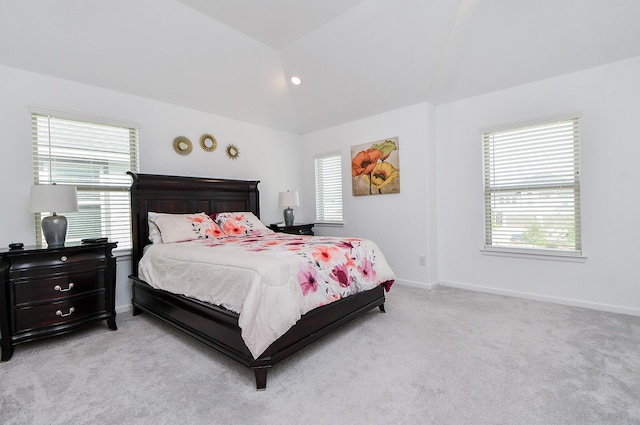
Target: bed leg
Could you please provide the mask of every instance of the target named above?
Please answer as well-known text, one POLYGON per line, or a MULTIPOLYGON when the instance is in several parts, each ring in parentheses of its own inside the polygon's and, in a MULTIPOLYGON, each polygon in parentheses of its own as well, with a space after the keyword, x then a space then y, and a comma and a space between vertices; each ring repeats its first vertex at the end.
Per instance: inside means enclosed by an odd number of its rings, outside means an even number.
POLYGON ((107 319, 107 324, 109 328, 109 329, 113 330, 117 330, 117 326, 116 323, 115 318, 116 317, 107 319))
POLYGON ((141 309, 134 305, 132 311, 132 315, 135 316, 139 315, 140 314, 144 312, 141 309))
POLYGON ((0 361, 4 362, 10 360, 13 354, 14 350, 14 346, 12 345, 3 345, 0 349, 1 352, 0 361))
POLYGON ((384 313, 386 313, 384 305, 384 303, 378 306, 380 311, 384 313))
POLYGON ((256 387, 257 391, 262 391, 266 390, 267 373, 269 369, 269 365, 265 367, 257 367, 253 368, 255 376, 256 383, 256 387))

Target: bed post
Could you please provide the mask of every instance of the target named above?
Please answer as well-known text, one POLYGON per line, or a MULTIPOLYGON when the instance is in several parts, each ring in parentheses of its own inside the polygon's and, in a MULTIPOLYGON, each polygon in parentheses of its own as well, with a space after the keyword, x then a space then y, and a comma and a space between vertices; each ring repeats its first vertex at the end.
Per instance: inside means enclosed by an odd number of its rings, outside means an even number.
POLYGON ((258 367, 253 367, 256 383, 256 391, 265 391, 266 389, 267 374, 269 369, 272 366, 262 366, 258 367))

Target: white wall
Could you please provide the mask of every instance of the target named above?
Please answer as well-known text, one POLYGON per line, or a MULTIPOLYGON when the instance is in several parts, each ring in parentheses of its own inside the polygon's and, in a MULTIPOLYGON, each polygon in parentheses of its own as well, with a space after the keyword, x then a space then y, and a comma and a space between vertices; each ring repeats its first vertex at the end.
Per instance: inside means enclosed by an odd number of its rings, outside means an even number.
POLYGON ((302 162, 303 166, 303 202, 307 207, 303 222, 315 221, 314 156, 337 151, 341 151, 343 164, 343 193, 344 227, 324 227, 316 226, 315 230, 318 235, 352 236, 370 239, 377 243, 400 281, 409 283, 427 285, 433 283, 437 264, 437 255, 431 244, 436 242, 431 236, 436 217, 429 214, 427 199, 433 196, 435 171, 433 167, 434 162, 429 141, 429 125, 433 112, 432 105, 423 103, 308 134, 303 136, 302 162), (353 197, 351 185, 351 146, 363 144, 398 136, 400 176, 400 193, 353 197), (419 266, 418 256, 426 256, 427 266, 419 266))
MULTIPOLYGON (((640 57, 594 69, 436 107, 426 102, 301 136, 218 117, 138 97, 0 66, 0 99, 1 193, 6 205, 0 208, 0 246, 15 241, 33 244, 33 215, 28 212, 29 187, 32 181, 29 105, 38 105, 91 115, 140 123, 141 172, 261 180, 261 210, 264 223, 282 221, 281 208, 277 204, 277 192, 287 189, 300 190, 303 208, 296 208, 296 222, 314 222, 313 155, 339 150, 343 156, 345 226, 341 228, 316 227, 317 234, 358 236, 374 240, 381 248, 400 281, 428 286, 436 283, 585 306, 640 315, 640 277, 634 266, 640 256, 638 239, 640 201, 635 196, 640 186, 640 148, 634 125, 640 115, 640 57), (483 241, 483 206, 480 129, 575 110, 582 111, 582 194, 584 262, 579 263, 486 256, 480 253, 483 241), (351 196, 350 147, 394 136, 400 139, 401 194, 361 197, 351 196), (184 135, 196 142, 205 131, 214 134, 220 147, 213 153, 205 153, 196 145, 191 155, 183 157, 174 153, 170 144, 175 136, 184 135), (240 159, 231 162, 222 151, 229 142, 240 147, 240 159), (427 266, 418 266, 418 256, 426 256, 427 266)), ((121 311, 129 306, 128 258, 118 258, 117 306, 121 311)))
POLYGON ((629 60, 436 107, 437 200, 439 279, 443 284, 554 301, 640 315, 640 275, 637 264, 640 257, 640 246, 637 241, 640 233, 640 201, 638 197, 640 184, 640 148, 637 125, 640 114, 640 57, 629 60), (581 178, 583 251, 587 259, 581 263, 511 258, 481 255, 483 244, 483 197, 480 129, 492 126, 517 122, 570 111, 582 111, 581 132, 582 174, 581 178))
MULTIPOLYGON (((300 136, 228 119, 135 96, 0 66, 0 85, 2 92, 0 99, 0 144, 2 148, 0 168, 1 194, 4 204, 0 211, 0 247, 19 240, 29 246, 34 244, 33 216, 28 207, 30 185, 33 181, 31 121, 28 107, 34 105, 47 107, 85 115, 122 120, 140 124, 140 172, 148 173, 260 180, 261 218, 267 224, 282 220, 282 208, 278 206, 278 192, 288 189, 301 191, 300 136), (181 157, 173 151, 172 140, 179 135, 188 136, 194 144, 192 154, 181 157), (203 133, 212 133, 218 141, 218 148, 211 154, 200 149, 198 142, 203 133), (228 159, 224 149, 230 142, 239 147, 240 155, 236 161, 228 159)), ((127 277, 131 267, 129 257, 119 257, 116 307, 121 311, 130 305, 130 287, 127 277)), ((302 215, 304 210, 300 207, 296 213, 302 215)))

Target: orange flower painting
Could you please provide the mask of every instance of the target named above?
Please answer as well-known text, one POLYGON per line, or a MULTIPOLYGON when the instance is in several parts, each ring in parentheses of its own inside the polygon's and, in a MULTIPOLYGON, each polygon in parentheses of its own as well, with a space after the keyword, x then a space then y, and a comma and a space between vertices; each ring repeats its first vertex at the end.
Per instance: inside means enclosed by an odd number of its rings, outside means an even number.
POLYGON ((354 196, 395 193, 400 193, 400 177, 399 158, 398 137, 381 140, 373 143, 354 146, 351 149, 352 188, 354 196))

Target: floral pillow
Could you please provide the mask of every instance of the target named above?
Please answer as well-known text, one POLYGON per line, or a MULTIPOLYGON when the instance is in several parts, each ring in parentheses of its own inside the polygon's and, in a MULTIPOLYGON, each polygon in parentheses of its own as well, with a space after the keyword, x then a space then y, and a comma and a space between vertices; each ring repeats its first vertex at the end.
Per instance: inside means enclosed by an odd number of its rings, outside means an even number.
POLYGON ((150 213, 148 218, 150 223, 150 240, 155 243, 160 242, 167 243, 193 240, 198 239, 215 238, 224 237, 224 234, 220 228, 209 216, 204 213, 190 214, 174 214, 150 213), (158 242, 158 235, 154 234, 152 239, 151 223, 157 227, 161 240, 158 242))
POLYGON ((215 215, 215 220, 222 230, 227 236, 237 236, 258 235, 266 233, 273 233, 273 231, 269 229, 251 212, 226 212, 215 215))

